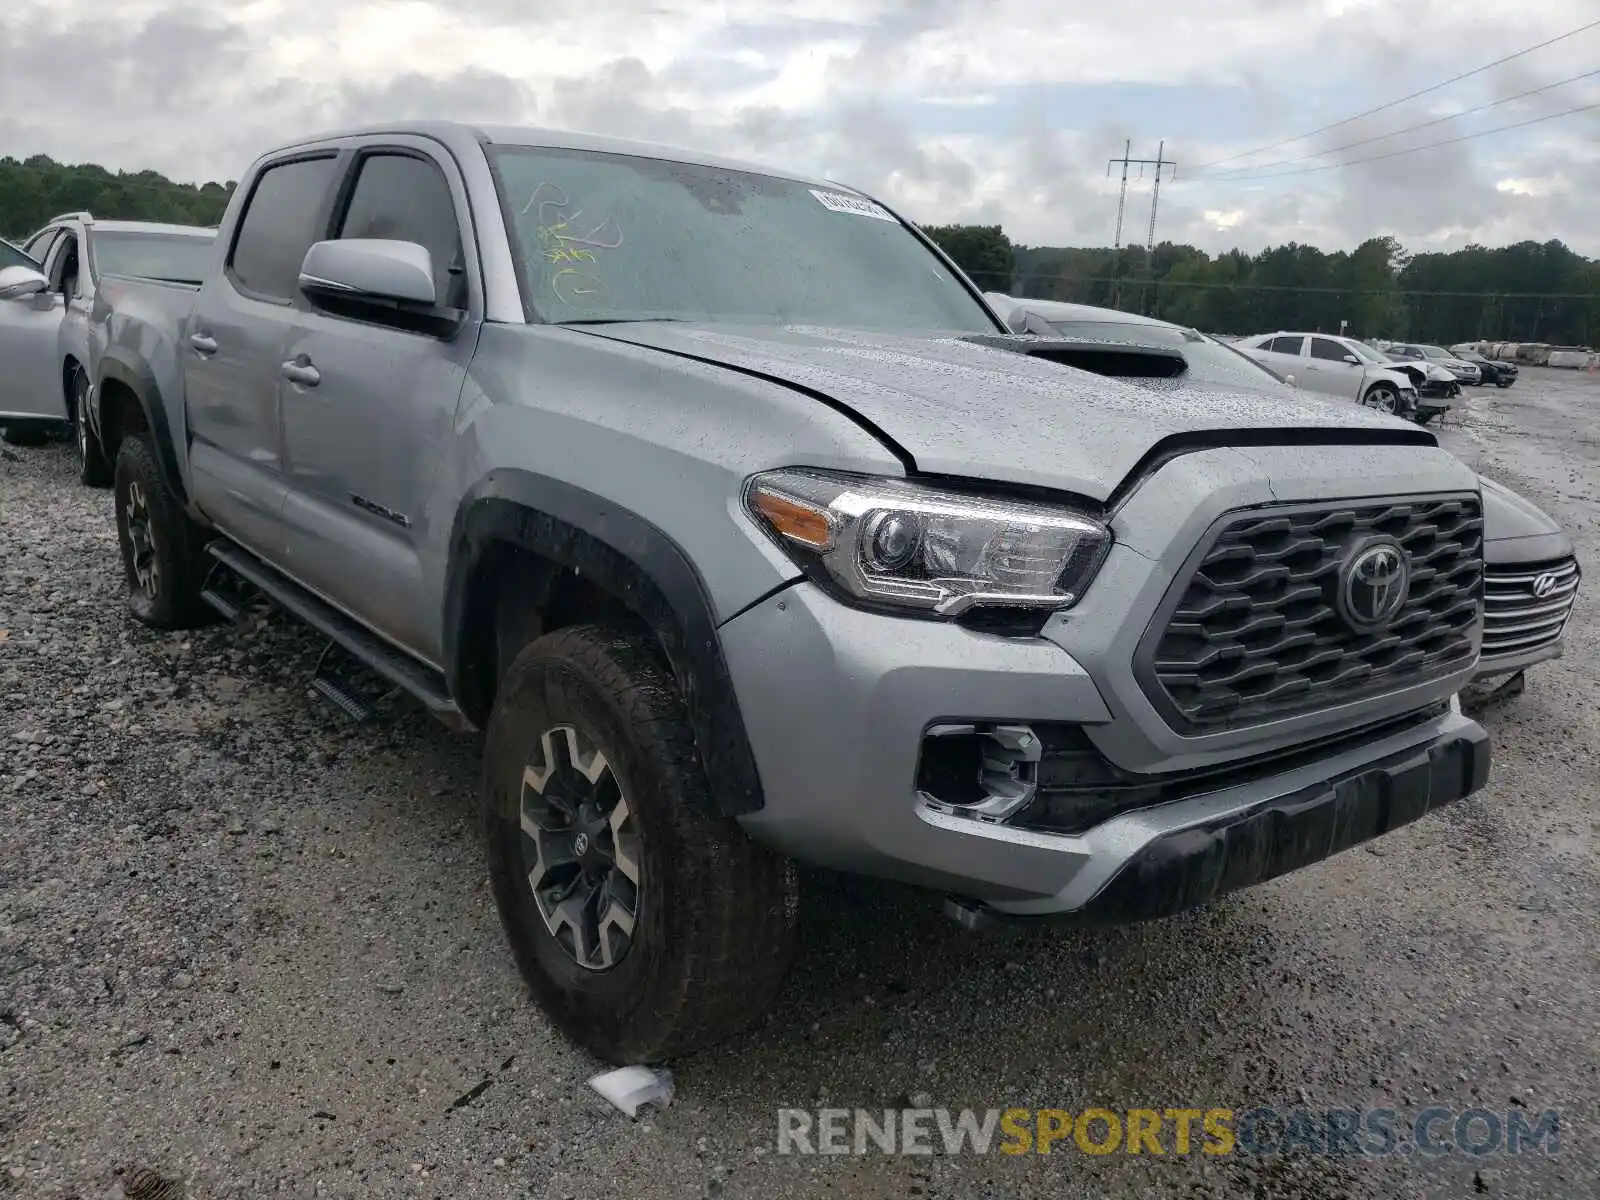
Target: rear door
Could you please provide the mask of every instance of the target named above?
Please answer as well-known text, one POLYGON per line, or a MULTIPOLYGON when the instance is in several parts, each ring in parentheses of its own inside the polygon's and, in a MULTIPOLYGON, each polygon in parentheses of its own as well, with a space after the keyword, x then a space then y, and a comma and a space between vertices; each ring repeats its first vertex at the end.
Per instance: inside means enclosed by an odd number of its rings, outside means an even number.
POLYGON ((255 178, 226 253, 224 269, 203 287, 182 340, 193 493, 198 506, 224 531, 267 560, 282 566, 284 555, 281 514, 285 491, 279 403, 285 345, 297 316, 298 274, 306 249, 324 233, 338 167, 337 151, 293 155, 268 163, 255 178))
POLYGON ((447 457, 457 405, 476 341, 478 301, 465 187, 451 158, 427 138, 392 136, 358 145, 331 221, 332 238, 392 238, 421 244, 431 253, 440 307, 460 316, 452 336, 402 324, 400 314, 312 304, 298 316, 284 354, 283 427, 289 490, 283 508, 290 567, 297 579, 363 619, 392 641, 433 662, 439 657, 437 593, 423 586, 421 551, 455 515, 429 504, 429 484, 447 457))
POLYGON ((1360 400, 1364 369, 1359 363, 1351 364, 1345 360, 1353 355, 1343 345, 1329 338, 1313 336, 1308 339, 1309 343, 1305 364, 1304 386, 1309 389, 1351 400, 1360 400))
POLYGON ((1294 375, 1298 381, 1303 373, 1303 360, 1301 354, 1304 338, 1299 335, 1278 334, 1265 341, 1260 352, 1263 361, 1281 374, 1294 375))
MULTIPOLYGON (((60 292, 49 290, 32 295, 0 302, 0 424, 7 417, 42 418, 65 418, 65 408, 57 358, 57 345, 64 309, 60 292)), ((18 254, 6 247, 0 266, 26 265, 49 274, 46 264, 18 254)), ((29 244, 48 252, 59 231, 50 228, 31 238, 29 244)))

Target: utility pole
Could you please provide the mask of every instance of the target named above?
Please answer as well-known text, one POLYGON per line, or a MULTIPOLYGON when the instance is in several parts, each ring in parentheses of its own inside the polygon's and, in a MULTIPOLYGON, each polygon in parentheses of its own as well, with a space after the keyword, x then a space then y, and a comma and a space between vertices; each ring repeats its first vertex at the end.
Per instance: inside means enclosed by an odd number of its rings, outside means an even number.
POLYGON ((1120 306, 1120 256, 1127 187, 1130 166, 1139 166, 1139 177, 1143 179, 1145 167, 1153 167, 1155 171, 1150 219, 1147 234, 1145 269, 1147 279, 1151 276, 1154 235, 1163 167, 1175 168, 1177 163, 1164 159, 1164 139, 1160 144, 1156 159, 1131 158, 1131 138, 1125 142, 1125 151, 1123 157, 1108 159, 1107 174, 1109 178, 1113 166, 1121 165, 1121 180, 1117 212, 1114 252, 1114 275, 1112 307, 1120 306))
POLYGON ((1146 249, 1147 255, 1147 269, 1150 254, 1153 252, 1154 238, 1161 180, 1162 166, 1171 166, 1175 168, 1177 164, 1164 159, 1164 139, 1158 147, 1158 156, 1155 162, 1155 174, 1146 249))
MULTIPOLYGON (((1152 194, 1152 199, 1146 247, 1145 272, 1147 282, 1153 283, 1153 250, 1161 180, 1162 166, 1171 165, 1175 169, 1177 164, 1164 160, 1164 138, 1159 144, 1157 158, 1155 162, 1155 175, 1152 194)), ((1141 296, 1141 310, 1145 308, 1143 296, 1141 296)))
POLYGON ((1107 177, 1110 176, 1111 167, 1120 162, 1122 168, 1116 219, 1114 250, 1120 252, 1129 170, 1131 146, 1131 138, 1125 142, 1125 152, 1122 159, 1108 159, 1107 177))

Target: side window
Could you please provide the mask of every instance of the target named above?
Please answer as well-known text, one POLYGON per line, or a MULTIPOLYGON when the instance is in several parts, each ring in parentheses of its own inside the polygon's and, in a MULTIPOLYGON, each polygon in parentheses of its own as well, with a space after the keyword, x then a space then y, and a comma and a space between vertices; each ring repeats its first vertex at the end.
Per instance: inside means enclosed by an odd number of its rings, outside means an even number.
POLYGON ((61 231, 58 227, 51 227, 39 233, 23 246, 23 250, 38 263, 43 265, 55 239, 61 231))
POLYGON ((53 245, 51 257, 46 270, 49 281, 49 290, 63 295, 67 300, 71 300, 78 292, 79 258, 77 238, 70 232, 64 232, 53 245))
POLYGON ((343 238, 375 238, 411 241, 429 250, 435 277, 436 295, 441 306, 463 309, 467 306, 466 278, 460 228, 448 182, 435 164, 420 157, 390 153, 374 153, 363 158, 337 236, 343 238))
POLYGON ((318 219, 335 172, 336 158, 330 157, 299 160, 268 167, 257 180, 241 220, 229 263, 232 279, 241 290, 258 298, 286 302, 296 295, 299 270, 308 248, 321 237, 318 219))
POLYGON ((1325 338, 1313 337, 1310 342, 1310 356, 1314 358, 1331 361, 1342 362, 1350 352, 1337 343, 1325 338))
POLYGON ((1303 338, 1299 336, 1278 336, 1272 340, 1268 348, 1272 352, 1298 356, 1301 352, 1303 338))

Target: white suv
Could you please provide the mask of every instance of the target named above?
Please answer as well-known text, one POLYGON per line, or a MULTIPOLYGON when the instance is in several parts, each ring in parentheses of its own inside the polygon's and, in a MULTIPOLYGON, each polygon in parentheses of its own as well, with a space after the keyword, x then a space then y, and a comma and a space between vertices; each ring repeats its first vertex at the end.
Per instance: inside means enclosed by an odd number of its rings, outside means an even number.
POLYGON ((1292 375, 1301 388, 1346 398, 1388 412, 1408 415, 1415 411, 1417 394, 1412 378, 1390 364, 1375 351, 1354 339, 1322 334, 1279 332, 1248 337, 1234 343, 1235 348, 1281 374, 1292 375))

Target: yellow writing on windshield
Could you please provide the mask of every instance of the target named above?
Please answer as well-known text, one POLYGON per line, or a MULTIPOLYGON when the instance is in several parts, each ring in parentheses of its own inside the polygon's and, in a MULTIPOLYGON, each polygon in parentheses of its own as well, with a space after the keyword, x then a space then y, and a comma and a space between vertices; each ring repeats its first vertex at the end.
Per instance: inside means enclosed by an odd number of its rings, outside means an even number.
POLYGON ((603 290, 604 284, 597 270, 599 261, 594 251, 620 248, 623 243, 622 233, 612 218, 606 217, 592 224, 583 220, 583 209, 571 210, 571 201, 565 191, 556 185, 546 182, 536 186, 521 215, 534 214, 536 238, 543 259, 552 269, 546 278, 552 294, 563 303, 571 306, 577 298, 593 295, 603 290))

